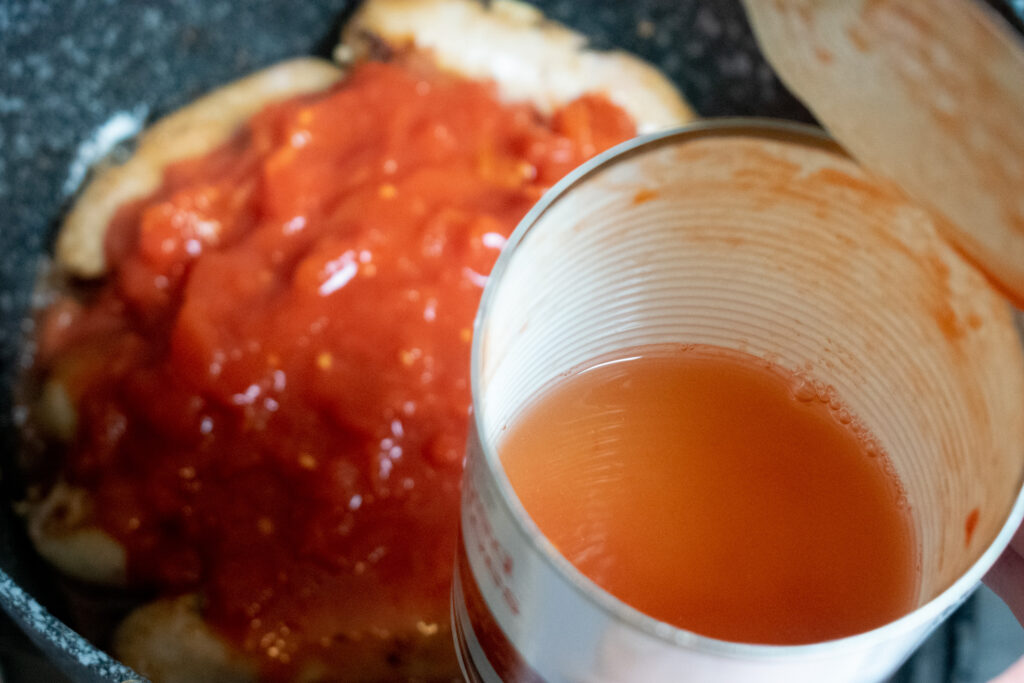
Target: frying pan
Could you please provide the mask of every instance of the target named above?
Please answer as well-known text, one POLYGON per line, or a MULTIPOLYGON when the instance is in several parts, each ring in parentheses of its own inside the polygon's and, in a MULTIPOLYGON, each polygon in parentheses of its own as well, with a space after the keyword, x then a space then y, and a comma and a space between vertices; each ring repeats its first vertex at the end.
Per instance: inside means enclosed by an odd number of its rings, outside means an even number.
MULTIPOLYGON (((356 4, 349 0, 308 0, 293 2, 179 0, 173 3, 76 0, 48 3, 31 0, 6 0, 0 4, 0 322, 0 560, 0 605, 54 664, 76 681, 124 681, 139 678, 66 625, 73 622, 82 629, 64 582, 34 554, 8 502, 19 497, 16 456, 18 414, 11 397, 24 339, 33 332, 26 318, 39 265, 49 250, 62 213, 85 177, 90 164, 108 153, 124 152, 138 128, 213 87, 286 57, 304 54, 328 56, 339 29, 356 4)), ((597 48, 621 47, 654 62, 679 85, 701 116, 757 115, 812 121, 810 115, 779 83, 757 49, 738 3, 731 0, 593 0, 540 0, 536 3, 550 16, 585 33, 597 48)), ((897 680, 951 680, 954 672, 972 664, 958 657, 957 633, 973 627, 970 603, 897 676, 897 680)), ((1024 2, 995 8, 1021 31, 1024 2)))

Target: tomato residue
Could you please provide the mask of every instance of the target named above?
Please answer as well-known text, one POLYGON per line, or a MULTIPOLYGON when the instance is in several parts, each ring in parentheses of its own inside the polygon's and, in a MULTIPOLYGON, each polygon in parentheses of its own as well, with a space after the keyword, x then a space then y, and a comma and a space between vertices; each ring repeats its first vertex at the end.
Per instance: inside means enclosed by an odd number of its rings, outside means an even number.
POLYGON ((447 604, 457 520, 462 457, 470 398, 468 379, 471 324, 483 283, 509 233, 545 189, 586 158, 635 134, 629 117, 602 97, 584 96, 545 118, 530 106, 501 104, 488 84, 466 81, 409 62, 361 64, 333 90, 267 107, 227 144, 203 158, 174 165, 153 197, 121 208, 108 233, 109 278, 85 300, 58 302, 45 322, 37 365, 47 376, 63 383, 77 408, 77 433, 68 451, 66 477, 95 494, 97 522, 127 546, 131 580, 169 594, 200 590, 207 620, 261 661, 266 676, 288 676, 310 658, 339 666, 373 642, 400 636, 410 652, 409 633, 447 639, 447 604))
POLYGON ((969 513, 965 519, 965 547, 969 546, 973 538, 980 516, 980 509, 976 506, 969 513))

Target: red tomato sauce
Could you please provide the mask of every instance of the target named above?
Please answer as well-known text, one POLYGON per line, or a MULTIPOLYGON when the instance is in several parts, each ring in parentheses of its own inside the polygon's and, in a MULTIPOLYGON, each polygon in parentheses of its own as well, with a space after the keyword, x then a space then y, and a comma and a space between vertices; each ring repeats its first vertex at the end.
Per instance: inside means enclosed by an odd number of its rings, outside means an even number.
POLYGON ((95 494, 97 522, 127 547, 130 580, 172 594, 200 590, 207 620, 260 661, 269 677, 285 676, 307 657, 330 659, 333 645, 407 632, 446 635, 449 585, 456 532, 463 447, 467 429, 471 324, 485 278, 513 227, 547 188, 586 158, 636 133, 629 116, 600 96, 584 96, 546 118, 528 105, 499 103, 492 85, 459 79, 409 63, 364 63, 328 92, 268 106, 229 142, 207 156, 173 165, 155 195, 121 208, 107 235, 108 279, 86 299, 59 301, 44 320, 37 364, 64 385, 77 408, 77 430, 67 455, 65 476, 95 494))

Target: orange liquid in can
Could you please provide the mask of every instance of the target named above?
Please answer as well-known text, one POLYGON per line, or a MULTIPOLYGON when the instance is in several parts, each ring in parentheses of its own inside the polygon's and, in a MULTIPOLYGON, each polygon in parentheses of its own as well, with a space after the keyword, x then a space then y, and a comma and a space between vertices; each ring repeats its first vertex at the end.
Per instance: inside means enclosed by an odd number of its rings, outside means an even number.
POLYGON ((590 366, 545 390, 509 427, 500 446, 501 459, 516 493, 538 528, 579 571, 620 600, 657 619, 714 638, 745 643, 804 644, 848 636, 878 627, 915 607, 917 584, 917 546, 902 488, 876 441, 853 421, 831 391, 824 392, 787 371, 746 354, 698 345, 677 351, 649 350, 590 366))

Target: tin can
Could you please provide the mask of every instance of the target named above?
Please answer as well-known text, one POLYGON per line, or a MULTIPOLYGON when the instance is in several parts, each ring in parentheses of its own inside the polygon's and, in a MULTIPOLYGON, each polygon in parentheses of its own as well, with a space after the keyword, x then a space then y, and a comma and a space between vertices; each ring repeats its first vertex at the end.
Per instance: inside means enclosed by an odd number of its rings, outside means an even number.
POLYGON ((794 124, 743 119, 704 122, 626 143, 592 160, 559 183, 522 221, 491 274, 476 321, 472 360, 473 419, 468 444, 452 601, 453 634, 465 678, 470 681, 781 681, 878 681, 891 674, 929 633, 972 592, 1008 543, 1024 514, 1024 428, 1014 396, 1024 395, 1024 363, 1010 312, 997 293, 943 240, 930 216, 886 183, 871 177, 818 130, 794 124), (879 440, 905 490, 919 545, 919 599, 915 611, 872 631, 833 641, 795 646, 754 645, 717 640, 658 622, 602 591, 562 557, 531 522, 503 471, 497 451, 505 429, 541 390, 587 360, 645 344, 707 343, 754 354, 795 372, 824 397, 837 394, 879 440), (944 274, 943 309, 955 322, 971 319, 971 333, 952 334, 923 302, 934 294, 936 266, 944 274))

